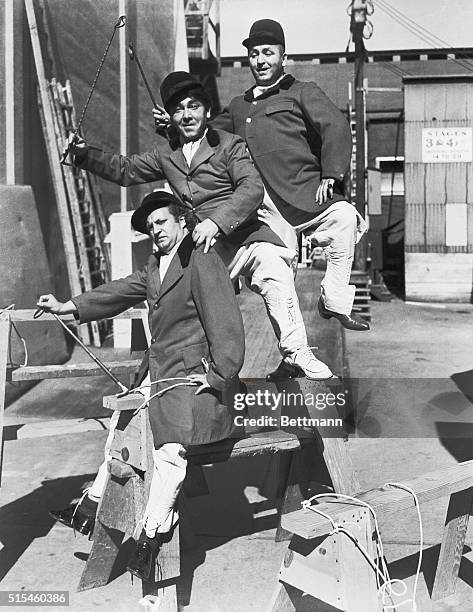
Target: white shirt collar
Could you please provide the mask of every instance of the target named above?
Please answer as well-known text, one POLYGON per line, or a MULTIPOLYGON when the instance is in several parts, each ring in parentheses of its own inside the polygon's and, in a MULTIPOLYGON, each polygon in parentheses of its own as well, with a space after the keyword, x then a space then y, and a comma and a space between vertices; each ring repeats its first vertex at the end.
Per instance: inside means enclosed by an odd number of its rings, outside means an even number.
POLYGON ((260 96, 269 89, 273 87, 283 79, 286 75, 284 72, 279 79, 277 81, 270 85, 266 86, 261 86, 255 85, 253 89, 253 97, 255 98, 260 96))
POLYGON ((190 167, 192 159, 194 155, 198 149, 202 141, 206 136, 208 128, 206 128, 203 135, 199 140, 191 141, 187 142, 182 145, 182 151, 185 158, 189 167, 190 167))
POLYGON ((164 277, 169 267, 171 262, 179 247, 184 237, 177 243, 176 243, 169 253, 160 253, 159 271, 160 277, 161 282, 163 282, 164 277))

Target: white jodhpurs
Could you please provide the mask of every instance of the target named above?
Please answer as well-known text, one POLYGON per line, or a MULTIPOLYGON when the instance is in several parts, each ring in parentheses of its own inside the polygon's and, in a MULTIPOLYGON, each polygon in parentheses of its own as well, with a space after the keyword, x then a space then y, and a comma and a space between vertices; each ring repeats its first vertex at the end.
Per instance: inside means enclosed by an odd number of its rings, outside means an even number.
POLYGON ((309 239, 313 245, 322 247, 327 261, 326 273, 321 283, 322 294, 325 306, 329 310, 342 314, 349 315, 352 310, 355 292, 355 286, 349 284, 354 255, 355 245, 366 230, 366 224, 353 205, 345 201, 341 201, 333 204, 310 224, 305 224, 300 228, 309 239))
POLYGON ((294 278, 292 270, 292 263, 295 256, 295 250, 265 242, 257 242, 237 248, 226 242, 217 241, 215 248, 226 265, 230 274, 230 278, 234 279, 241 275, 245 277, 250 288, 263 297, 267 313, 278 341, 278 347, 283 357, 289 356, 296 352, 299 348, 307 346, 307 336, 294 284, 294 278))
POLYGON ((178 443, 166 443, 157 449, 153 449, 153 457, 154 465, 149 496, 143 519, 143 527, 148 537, 152 538, 158 533, 167 533, 177 521, 178 515, 176 505, 176 501, 186 475, 187 464, 185 447, 178 443))
POLYGON ((327 263, 326 273, 321 283, 322 293, 325 305, 328 309, 341 314, 350 314, 352 309, 355 291, 355 286, 349 284, 355 246, 367 229, 366 224, 353 205, 346 201, 336 202, 315 218, 303 224, 293 227, 280 214, 272 203, 265 200, 260 219, 264 220, 286 243, 294 244, 294 239, 290 236, 291 229, 294 236, 301 231, 310 239, 312 244, 323 248, 327 263))

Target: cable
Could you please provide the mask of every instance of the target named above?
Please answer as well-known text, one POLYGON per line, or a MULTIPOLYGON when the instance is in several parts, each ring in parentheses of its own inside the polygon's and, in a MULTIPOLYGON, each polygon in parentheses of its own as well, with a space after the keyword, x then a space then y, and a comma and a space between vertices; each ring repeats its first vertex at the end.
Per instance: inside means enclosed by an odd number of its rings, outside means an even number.
POLYGON ((418 497, 411 487, 401 484, 392 482, 388 482, 383 485, 383 487, 389 487, 401 489, 409 493, 413 496, 418 518, 419 530, 419 555, 415 578, 414 584, 412 602, 413 600, 413 612, 415 611, 416 607, 416 603, 415 603, 422 562, 423 548, 424 541, 423 532, 423 526, 418 497))
MULTIPOLYGON (((436 45, 440 43, 448 48, 453 48, 453 45, 437 36, 431 32, 426 28, 409 17, 404 13, 387 2, 387 0, 378 0, 380 5, 384 5, 393 11, 398 13, 399 17, 403 19, 408 23, 409 23, 415 28, 417 28, 425 33, 425 35, 435 41, 437 41, 436 45)), ((467 63, 468 67, 473 67, 468 60, 467 63)), ((464 57, 467 61, 467 56, 463 56, 464 57)))
POLYGON ((392 610, 412 602, 411 612, 417 612, 416 598, 419 578, 421 569, 424 538, 423 537, 423 527, 418 498, 414 490, 405 485, 388 481, 382 486, 402 489, 413 496, 418 518, 420 536, 419 541, 419 558, 414 582, 413 595, 411 599, 407 599, 395 605, 393 601, 393 596, 401 597, 407 593, 407 585, 403 580, 391 578, 384 557, 384 551, 376 514, 372 506, 362 500, 348 495, 337 493, 324 493, 315 495, 301 503, 302 507, 326 518, 332 524, 332 531, 329 535, 336 533, 343 533, 353 541, 375 572, 378 590, 382 600, 383 611, 392 610), (329 497, 348 500, 357 505, 367 508, 373 516, 376 541, 377 557, 375 562, 366 550, 360 543, 356 537, 341 524, 337 523, 332 517, 310 504, 314 500, 329 497), (400 585, 402 589, 396 592, 394 585, 400 585), (390 597, 391 605, 386 602, 386 597, 390 597))
MULTIPOLYGON (((389 3, 384 0, 377 0, 379 7, 389 16, 407 30, 426 43, 430 46, 436 49, 444 47, 445 45, 449 48, 454 48, 448 42, 444 41, 433 34, 428 30, 393 7, 389 3), (443 47, 438 47, 440 43, 443 47)), ((473 65, 468 62, 462 62, 454 58, 446 58, 450 61, 452 61, 468 71, 473 72, 473 65)))

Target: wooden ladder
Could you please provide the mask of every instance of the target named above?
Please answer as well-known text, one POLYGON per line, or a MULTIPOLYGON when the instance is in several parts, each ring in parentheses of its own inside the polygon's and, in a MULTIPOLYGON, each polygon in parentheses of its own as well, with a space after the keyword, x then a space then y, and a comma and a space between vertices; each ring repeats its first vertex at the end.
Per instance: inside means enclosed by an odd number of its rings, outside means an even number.
MULTIPOLYGON (((105 245, 106 224, 100 195, 95 180, 89 177, 86 172, 74 167, 62 165, 60 161, 69 135, 74 129, 75 113, 69 80, 64 87, 54 79, 47 79, 40 33, 46 41, 43 46, 49 49, 49 37, 47 22, 43 10, 41 23, 37 20, 33 0, 25 0, 25 4, 38 80, 38 103, 57 207, 65 255, 71 295, 76 295, 93 288, 111 279, 109 254, 105 245)), ((79 326, 79 335, 84 342, 100 346, 105 330, 104 325, 100 326, 97 321, 79 326)), ((54 66, 53 58, 49 56, 50 51, 45 54, 50 59, 49 63, 54 66)))

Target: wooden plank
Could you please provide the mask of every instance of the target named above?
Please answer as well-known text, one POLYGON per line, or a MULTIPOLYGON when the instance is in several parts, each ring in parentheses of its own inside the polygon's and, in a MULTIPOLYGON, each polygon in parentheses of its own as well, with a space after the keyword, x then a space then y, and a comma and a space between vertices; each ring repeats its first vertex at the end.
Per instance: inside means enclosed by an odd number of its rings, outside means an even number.
POLYGON ((473 500, 473 489, 468 489, 453 494, 450 498, 447 513, 437 568, 436 571, 432 593, 432 600, 437 601, 454 594, 461 560, 467 532, 470 514, 472 510, 473 500))
POLYGON ((231 439, 220 442, 210 445, 206 445, 190 448, 187 457, 190 464, 202 465, 249 456, 255 456, 299 449, 301 443, 295 435, 278 430, 278 431, 251 434, 247 437, 236 441, 231 439))
MULTIPOLYGON (((404 484, 414 490, 421 504, 464 490, 473 486, 473 460, 440 470, 422 475, 404 484)), ((384 489, 378 488, 356 495, 357 498, 371 505, 376 513, 384 516, 414 507, 414 501, 412 495, 403 490, 388 488, 384 489)), ((304 538, 309 539, 329 533, 333 525, 326 519, 308 509, 303 509, 284 516, 282 522, 283 527, 304 538)), ((347 503, 335 502, 324 502, 317 507, 337 520, 338 515, 346 511, 347 503)))
MULTIPOLYGON (((8 376, 8 380, 14 382, 22 382, 34 380, 40 380, 56 378, 81 377, 92 376, 103 376, 105 375, 102 369, 93 363, 75 363, 59 365, 27 366, 18 368, 13 370, 9 370, 8 376)), ((138 369, 142 360, 111 361, 105 364, 114 374, 127 374, 138 369)))
POLYGON ((136 410, 140 408, 143 404, 145 398, 142 394, 137 392, 138 393, 132 393, 123 397, 118 397, 115 395, 104 396, 102 404, 104 408, 115 411, 121 411, 136 410))
MULTIPOLYGON (((141 410, 137 415, 130 411, 120 411, 119 418, 115 429, 113 438, 110 449, 110 455, 120 461, 124 461, 129 465, 141 471, 146 471, 148 464, 147 451, 145 442, 147 433, 145 430, 143 421, 147 421, 147 411, 141 410)), ((154 447, 151 442, 151 449, 154 447)), ((152 456, 150 456, 152 466, 152 456)))
POLYGON ((360 483, 355 471, 351 457, 348 452, 348 443, 343 439, 336 437, 332 438, 328 437, 323 439, 323 457, 332 481, 335 491, 349 495, 355 495, 361 491, 360 483))
MULTIPOLYGON (((36 311, 36 309, 19 309, 9 311, 10 313, 11 321, 25 321, 32 322, 36 319, 32 318, 36 311)), ((114 317, 108 317, 113 320, 117 319, 123 319, 127 320, 132 319, 143 319, 143 309, 133 308, 120 313, 114 317)), ((43 313, 41 316, 41 321, 57 320, 51 313, 43 313)), ((77 319, 71 314, 67 315, 61 315, 60 319, 64 321, 71 321, 77 323, 77 319)), ((3 312, 1 308, 0 312, 3 312)))
POLYGON ((48 85, 46 78, 33 0, 25 0, 25 5, 38 80, 40 103, 40 111, 46 147, 52 178, 53 187, 56 199, 58 214, 65 253, 66 265, 68 273, 70 295, 76 295, 82 292, 79 280, 76 257, 67 204, 67 199, 57 147, 54 128, 54 120, 49 100, 48 85))
POLYGON ((102 522, 101 518, 103 512, 109 504, 116 508, 120 506, 120 494, 122 490, 120 483, 109 474, 107 480, 102 498, 99 506, 93 534, 93 544, 79 582, 78 591, 82 591, 102 586, 108 583, 123 539, 124 534, 119 531, 106 527, 102 522))
POLYGON ((92 431, 103 431, 107 429, 109 424, 110 418, 90 418, 88 419, 62 419, 50 421, 44 421, 29 423, 22 425, 18 428, 18 425, 10 426, 5 427, 5 438, 9 441, 49 436, 74 434, 92 431), (12 430, 13 435, 9 436, 9 430, 12 430))
POLYGON ((3 457, 3 433, 4 413, 5 401, 6 379, 6 370, 8 354, 10 327, 10 311, 4 311, 0 313, 0 487, 1 485, 1 481, 3 457))
POLYGON ((407 252, 405 258, 406 265, 405 267, 406 299, 413 299, 418 298, 426 300, 441 301, 469 302, 471 297, 473 272, 473 259, 471 254, 463 253, 452 254, 418 253, 407 252))
POLYGON ((278 525, 274 541, 279 542, 291 539, 293 533, 285 529, 282 526, 281 520, 283 516, 292 512, 301 507, 301 502, 306 499, 309 486, 310 478, 307 467, 302 456, 302 452, 293 452, 291 455, 291 461, 287 480, 285 484, 283 497, 278 517, 278 525))

